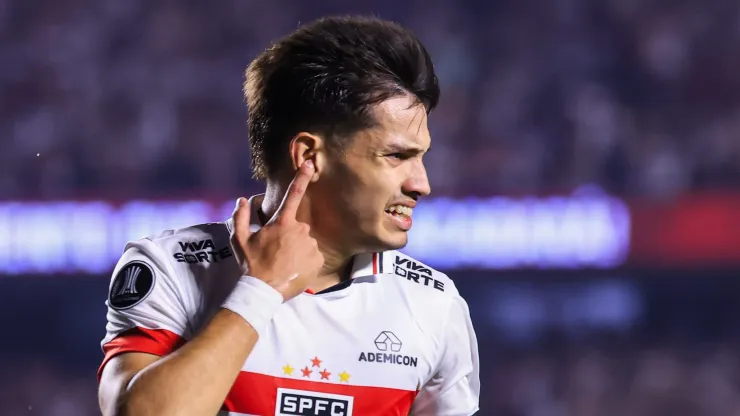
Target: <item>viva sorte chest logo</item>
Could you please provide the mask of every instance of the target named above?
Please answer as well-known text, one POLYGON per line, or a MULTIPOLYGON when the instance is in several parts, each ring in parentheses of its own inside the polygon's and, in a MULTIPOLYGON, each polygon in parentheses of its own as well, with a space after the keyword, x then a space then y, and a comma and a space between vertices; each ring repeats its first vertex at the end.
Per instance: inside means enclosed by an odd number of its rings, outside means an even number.
POLYGON ((432 271, 429 267, 406 258, 396 256, 393 266, 393 272, 398 276, 405 278, 418 284, 436 289, 444 292, 444 282, 437 280, 432 277, 432 271))
POLYGON ((358 361, 362 362, 377 363, 383 363, 407 366, 418 367, 418 358, 406 355, 400 353, 403 345, 400 339, 391 331, 382 331, 375 339, 374 343, 378 352, 375 351, 361 352, 358 361))

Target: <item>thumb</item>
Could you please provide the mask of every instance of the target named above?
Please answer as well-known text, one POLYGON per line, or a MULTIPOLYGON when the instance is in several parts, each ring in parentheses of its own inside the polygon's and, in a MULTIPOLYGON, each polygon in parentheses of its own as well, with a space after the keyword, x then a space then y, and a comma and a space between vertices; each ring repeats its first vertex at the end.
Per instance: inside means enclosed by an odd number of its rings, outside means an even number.
POLYGON ((249 203, 246 198, 241 197, 236 200, 236 206, 232 216, 233 225, 232 238, 235 238, 239 246, 244 246, 251 235, 250 224, 251 208, 249 203))

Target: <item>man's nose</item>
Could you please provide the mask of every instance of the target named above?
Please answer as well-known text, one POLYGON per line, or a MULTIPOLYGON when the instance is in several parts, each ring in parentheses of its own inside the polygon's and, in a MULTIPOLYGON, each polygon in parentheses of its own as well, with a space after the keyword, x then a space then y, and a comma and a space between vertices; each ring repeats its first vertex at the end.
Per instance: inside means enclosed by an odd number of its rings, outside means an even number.
POLYGON ((405 182, 403 191, 407 194, 413 194, 415 200, 420 196, 427 196, 431 193, 431 189, 428 178, 425 166, 420 162, 414 166, 409 177, 405 182))

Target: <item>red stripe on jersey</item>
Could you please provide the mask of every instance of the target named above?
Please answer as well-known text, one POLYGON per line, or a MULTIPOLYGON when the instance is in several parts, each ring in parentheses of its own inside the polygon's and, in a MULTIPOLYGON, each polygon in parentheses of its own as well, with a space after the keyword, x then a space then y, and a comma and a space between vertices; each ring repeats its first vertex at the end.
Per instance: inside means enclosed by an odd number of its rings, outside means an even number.
POLYGON ((378 273, 378 253, 373 253, 372 259, 373 267, 373 275, 379 274, 378 273))
POLYGON ((98 370, 97 376, 99 381, 104 367, 110 359, 120 354, 130 352, 136 352, 147 353, 160 356, 167 355, 181 346, 185 343, 185 339, 178 335, 170 331, 163 329, 150 329, 138 327, 134 327, 121 333, 112 340, 102 346, 105 356, 98 370))
POLYGON ((353 397, 353 414, 360 415, 407 416, 418 392, 390 388, 359 386, 278 377, 242 371, 238 376, 225 401, 223 409, 234 412, 259 415, 275 415, 278 388, 326 393, 353 397))

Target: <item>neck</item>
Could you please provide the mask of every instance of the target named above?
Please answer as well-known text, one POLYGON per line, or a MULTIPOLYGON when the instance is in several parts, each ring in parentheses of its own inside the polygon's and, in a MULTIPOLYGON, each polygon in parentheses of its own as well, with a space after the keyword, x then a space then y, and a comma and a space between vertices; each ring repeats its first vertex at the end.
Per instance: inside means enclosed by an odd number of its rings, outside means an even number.
POLYGON ((350 279, 352 264, 352 255, 345 254, 335 250, 327 244, 318 239, 319 243, 319 249, 324 257, 324 264, 321 269, 315 283, 311 284, 310 287, 314 292, 319 292, 346 280, 350 279))
POLYGON ((262 200, 257 202, 260 203, 259 214, 260 212, 260 222, 263 224, 273 217, 282 202, 282 198, 281 195, 285 195, 285 189, 276 182, 268 181, 265 194, 262 200))
MULTIPOLYGON (((306 194, 300 207, 297 214, 297 220, 311 226, 311 236, 317 240, 319 249, 325 260, 323 265, 315 281, 309 284, 309 289, 315 292, 319 292, 336 284, 350 278, 352 263, 353 253, 341 249, 344 245, 335 238, 324 238, 319 231, 319 225, 314 214, 310 208, 310 196, 306 194)), ((286 189, 275 182, 268 182, 264 198, 261 203, 260 214, 262 224, 273 217, 282 202, 286 189)))

